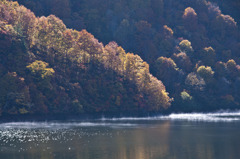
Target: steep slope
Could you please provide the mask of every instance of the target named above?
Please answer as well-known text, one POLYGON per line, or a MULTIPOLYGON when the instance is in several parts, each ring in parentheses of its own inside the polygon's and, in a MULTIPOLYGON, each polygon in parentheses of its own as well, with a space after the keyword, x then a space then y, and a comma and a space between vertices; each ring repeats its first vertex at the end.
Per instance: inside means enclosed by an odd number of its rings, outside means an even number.
POLYGON ((172 110, 187 111, 207 111, 219 109, 240 109, 240 95, 239 91, 240 87, 240 51, 240 36, 238 23, 239 21, 239 1, 231 0, 230 1, 202 0, 103 0, 18 0, 19 2, 28 6, 38 15, 45 15, 54 14, 61 18, 69 27, 88 30, 104 43, 113 40, 122 46, 127 50, 138 54, 141 58, 149 63, 151 73, 164 83, 167 90, 174 99, 172 110), (234 20, 231 15, 235 18, 234 20))
POLYGON ((157 111, 168 108, 171 100, 168 95, 163 84, 149 73, 149 66, 137 55, 131 53, 127 53, 119 46, 114 41, 105 46, 101 43, 85 30, 79 31, 67 29, 61 20, 53 15, 38 18, 29 10, 15 2, 4 0, 0 1, 0 113, 10 114, 62 113, 71 114, 105 112, 120 113, 133 113, 157 111))

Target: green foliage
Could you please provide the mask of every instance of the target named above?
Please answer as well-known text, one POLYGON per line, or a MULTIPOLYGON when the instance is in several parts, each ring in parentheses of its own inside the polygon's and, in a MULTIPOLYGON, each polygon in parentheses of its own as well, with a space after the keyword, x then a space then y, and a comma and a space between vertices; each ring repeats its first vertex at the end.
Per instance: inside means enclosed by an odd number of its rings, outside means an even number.
POLYGON ((191 47, 191 42, 187 40, 182 40, 179 44, 179 46, 181 51, 186 53, 187 55, 192 56, 193 50, 192 45, 191 47))
POLYGON ((189 95, 186 91, 182 91, 181 94, 182 101, 183 100, 189 101, 192 100, 192 96, 189 95))
POLYGON ((48 63, 41 61, 37 60, 35 61, 26 67, 31 71, 32 74, 38 78, 45 79, 50 77, 53 76, 53 75, 55 71, 51 68, 46 68, 50 65, 48 63))
POLYGON ((189 111, 191 112, 192 110, 199 111, 199 105, 198 105, 193 97, 193 96, 190 95, 190 91, 186 90, 182 90, 184 91, 180 92, 180 95, 176 97, 177 104, 175 106, 175 102, 173 106, 176 110, 177 111, 185 111, 189 112, 189 111))
POLYGON ((214 74, 214 70, 213 72, 212 69, 210 66, 204 67, 206 66, 200 66, 197 70, 197 74, 201 76, 207 83, 211 82, 212 79, 214 74))

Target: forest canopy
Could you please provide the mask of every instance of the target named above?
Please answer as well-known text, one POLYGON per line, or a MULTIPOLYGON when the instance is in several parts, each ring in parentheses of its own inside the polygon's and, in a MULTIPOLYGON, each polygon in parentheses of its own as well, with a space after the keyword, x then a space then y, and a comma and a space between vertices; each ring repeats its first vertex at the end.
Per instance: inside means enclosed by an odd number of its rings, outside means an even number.
POLYGON ((17 2, 2 0, 0 4, 0 79, 1 83, 0 108, 2 113, 78 113, 109 112, 153 112, 166 110, 171 111, 209 111, 221 109, 240 109, 240 53, 239 12, 237 7, 240 3, 236 1, 192 0, 100 0, 19 0, 17 2))
POLYGON ((15 2, 5 0, 0 2, 0 25, 1 23, 0 31, 1 47, 0 51, 1 73, 1 88, 0 112, 8 114, 45 113, 69 113, 120 112, 127 112, 158 111, 169 107, 171 100, 168 95, 163 84, 149 73, 149 65, 141 59, 141 57, 132 53, 126 53, 124 49, 114 42, 111 42, 105 46, 101 43, 91 34, 85 30, 79 31, 68 29, 60 19, 53 15, 46 17, 37 17, 29 10, 15 2))

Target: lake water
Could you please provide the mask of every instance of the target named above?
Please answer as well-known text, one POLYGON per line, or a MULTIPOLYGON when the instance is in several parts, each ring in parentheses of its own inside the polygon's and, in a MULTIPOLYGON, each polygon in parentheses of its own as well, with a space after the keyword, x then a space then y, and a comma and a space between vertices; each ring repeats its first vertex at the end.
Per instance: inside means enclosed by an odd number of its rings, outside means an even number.
POLYGON ((61 122, 63 121, 39 122, 20 122, 0 123, 0 159, 240 159, 240 112, 232 113, 193 114, 172 114, 167 116, 163 116, 140 118, 104 118, 96 120, 88 120, 61 122))

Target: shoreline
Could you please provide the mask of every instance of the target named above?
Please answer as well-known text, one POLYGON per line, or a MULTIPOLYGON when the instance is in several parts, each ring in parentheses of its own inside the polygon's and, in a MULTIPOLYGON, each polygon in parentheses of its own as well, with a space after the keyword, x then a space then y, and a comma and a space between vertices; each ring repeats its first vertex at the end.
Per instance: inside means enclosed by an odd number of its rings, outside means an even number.
POLYGON ((238 109, 231 110, 231 109, 222 109, 218 110, 205 112, 204 111, 200 112, 196 111, 192 112, 174 112, 170 111, 145 113, 122 113, 124 112, 116 113, 93 113, 73 114, 34 114, 14 115, 4 114, 0 116, 0 123, 9 122, 23 122, 28 121, 32 122, 51 121, 71 121, 78 120, 82 121, 89 120, 103 119, 114 118, 126 118, 131 117, 129 118, 134 118, 151 117, 164 116, 172 114, 196 114, 201 113, 205 114, 212 113, 226 113, 239 112, 240 110, 238 109))

